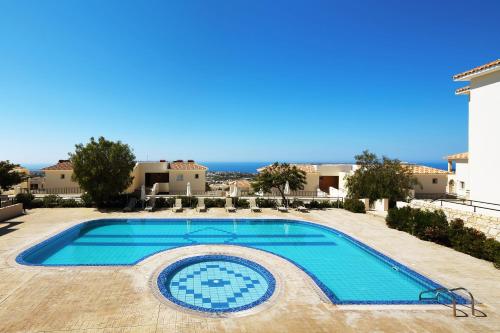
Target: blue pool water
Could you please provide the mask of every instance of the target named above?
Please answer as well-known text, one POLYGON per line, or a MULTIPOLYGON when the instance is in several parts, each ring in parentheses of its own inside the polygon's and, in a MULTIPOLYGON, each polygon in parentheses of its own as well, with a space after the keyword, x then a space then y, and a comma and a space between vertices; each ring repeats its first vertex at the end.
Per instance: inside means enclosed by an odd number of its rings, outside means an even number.
POLYGON ((277 219, 273 220, 213 219, 103 219, 88 222, 78 225, 20 254, 17 259, 19 263, 30 265, 55 266, 88 265, 132 265, 155 253, 177 247, 202 244, 224 244, 244 246, 267 251, 289 260, 308 273, 333 302, 340 304, 370 304, 385 303, 406 304, 419 303, 418 298, 420 291, 441 286, 344 234, 333 229, 306 222, 277 219))
POLYGON ((162 294, 170 300, 178 304, 195 310, 213 312, 232 312, 247 309, 261 303, 270 297, 274 291, 275 283, 274 277, 263 267, 253 262, 238 257, 218 255, 208 255, 187 258, 177 262, 168 267, 160 273, 157 283, 162 294))

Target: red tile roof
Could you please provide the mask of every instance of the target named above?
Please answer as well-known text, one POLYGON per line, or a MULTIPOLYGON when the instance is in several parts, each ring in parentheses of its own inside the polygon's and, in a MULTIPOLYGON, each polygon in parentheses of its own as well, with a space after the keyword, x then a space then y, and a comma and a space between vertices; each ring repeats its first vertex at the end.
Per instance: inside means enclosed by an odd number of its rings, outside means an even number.
POLYGON ((449 172, 445 170, 429 167, 428 166, 414 165, 408 164, 410 165, 405 165, 405 167, 409 168, 412 174, 449 174, 449 172))
POLYGON ((68 160, 60 160, 57 164, 41 169, 43 170, 73 170, 72 163, 68 160))
POLYGON ((498 59, 491 62, 474 68, 464 72, 454 75, 453 78, 455 80, 459 80, 464 78, 470 75, 479 73, 485 71, 489 71, 493 69, 500 69, 500 59, 498 59))
MULTIPOLYGON (((309 173, 318 172, 315 165, 309 164, 290 164, 290 166, 294 166, 298 168, 300 170, 304 171, 305 173, 309 173)), ((256 170, 259 172, 260 172, 264 170, 273 166, 272 164, 258 169, 256 170)))
POLYGON ((171 162, 170 165, 170 169, 175 170, 207 170, 208 168, 194 162, 171 162))
POLYGON ((470 94, 470 86, 466 86, 459 88, 455 90, 455 94, 458 95, 466 95, 470 94))
POLYGON ((460 153, 449 155, 444 157, 444 159, 449 160, 455 160, 464 159, 468 159, 469 155, 469 153, 467 152, 462 152, 464 153, 460 153))

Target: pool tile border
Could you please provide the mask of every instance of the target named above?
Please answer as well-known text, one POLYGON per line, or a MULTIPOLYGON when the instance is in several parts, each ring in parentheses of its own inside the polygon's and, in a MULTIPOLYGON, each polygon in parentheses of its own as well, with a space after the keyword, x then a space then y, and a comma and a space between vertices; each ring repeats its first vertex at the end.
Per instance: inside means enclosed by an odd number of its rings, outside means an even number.
POLYGON ((163 269, 158 276, 156 283, 159 290, 162 295, 171 302, 179 306, 187 308, 194 311, 221 314, 247 310, 267 301, 274 293, 276 288, 276 281, 273 275, 265 268, 259 264, 253 261, 239 257, 227 255, 212 254, 210 255, 204 255, 194 256, 179 260, 163 269), (193 264, 199 263, 205 261, 227 261, 240 264, 256 271, 264 277, 268 284, 268 288, 264 294, 257 300, 245 305, 224 310, 213 308, 213 309, 201 307, 180 301, 171 294, 168 287, 161 281, 168 281, 168 279, 180 269, 193 264))

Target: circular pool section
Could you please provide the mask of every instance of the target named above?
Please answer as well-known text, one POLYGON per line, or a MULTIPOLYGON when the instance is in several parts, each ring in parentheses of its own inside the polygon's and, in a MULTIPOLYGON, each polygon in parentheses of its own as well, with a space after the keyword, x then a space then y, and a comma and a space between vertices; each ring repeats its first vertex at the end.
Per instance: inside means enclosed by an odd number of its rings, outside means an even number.
POLYGON ((213 313, 242 311, 255 306, 267 300, 273 293, 275 289, 275 280, 272 274, 259 264, 239 257, 220 255, 207 255, 192 257, 178 261, 164 269, 159 275, 157 281, 160 292, 170 301, 184 307, 194 310, 213 313))

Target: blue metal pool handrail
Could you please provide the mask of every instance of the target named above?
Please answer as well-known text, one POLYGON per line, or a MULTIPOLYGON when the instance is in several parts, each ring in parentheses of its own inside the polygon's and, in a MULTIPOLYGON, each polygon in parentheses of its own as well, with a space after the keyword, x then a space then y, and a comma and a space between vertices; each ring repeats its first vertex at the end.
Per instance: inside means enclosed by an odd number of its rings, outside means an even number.
POLYGON ((438 299, 441 294, 445 294, 451 297, 452 300, 453 314, 454 317, 457 317, 456 312, 456 296, 453 291, 456 291, 461 290, 466 292, 469 296, 471 301, 471 311, 473 316, 475 316, 475 301, 473 296, 471 292, 465 288, 463 287, 458 287, 450 289, 446 288, 440 288, 432 289, 420 292, 419 296, 419 300, 438 300, 438 299), (432 293, 430 292, 435 292, 435 296, 430 298, 422 297, 423 294, 428 293, 432 293))

